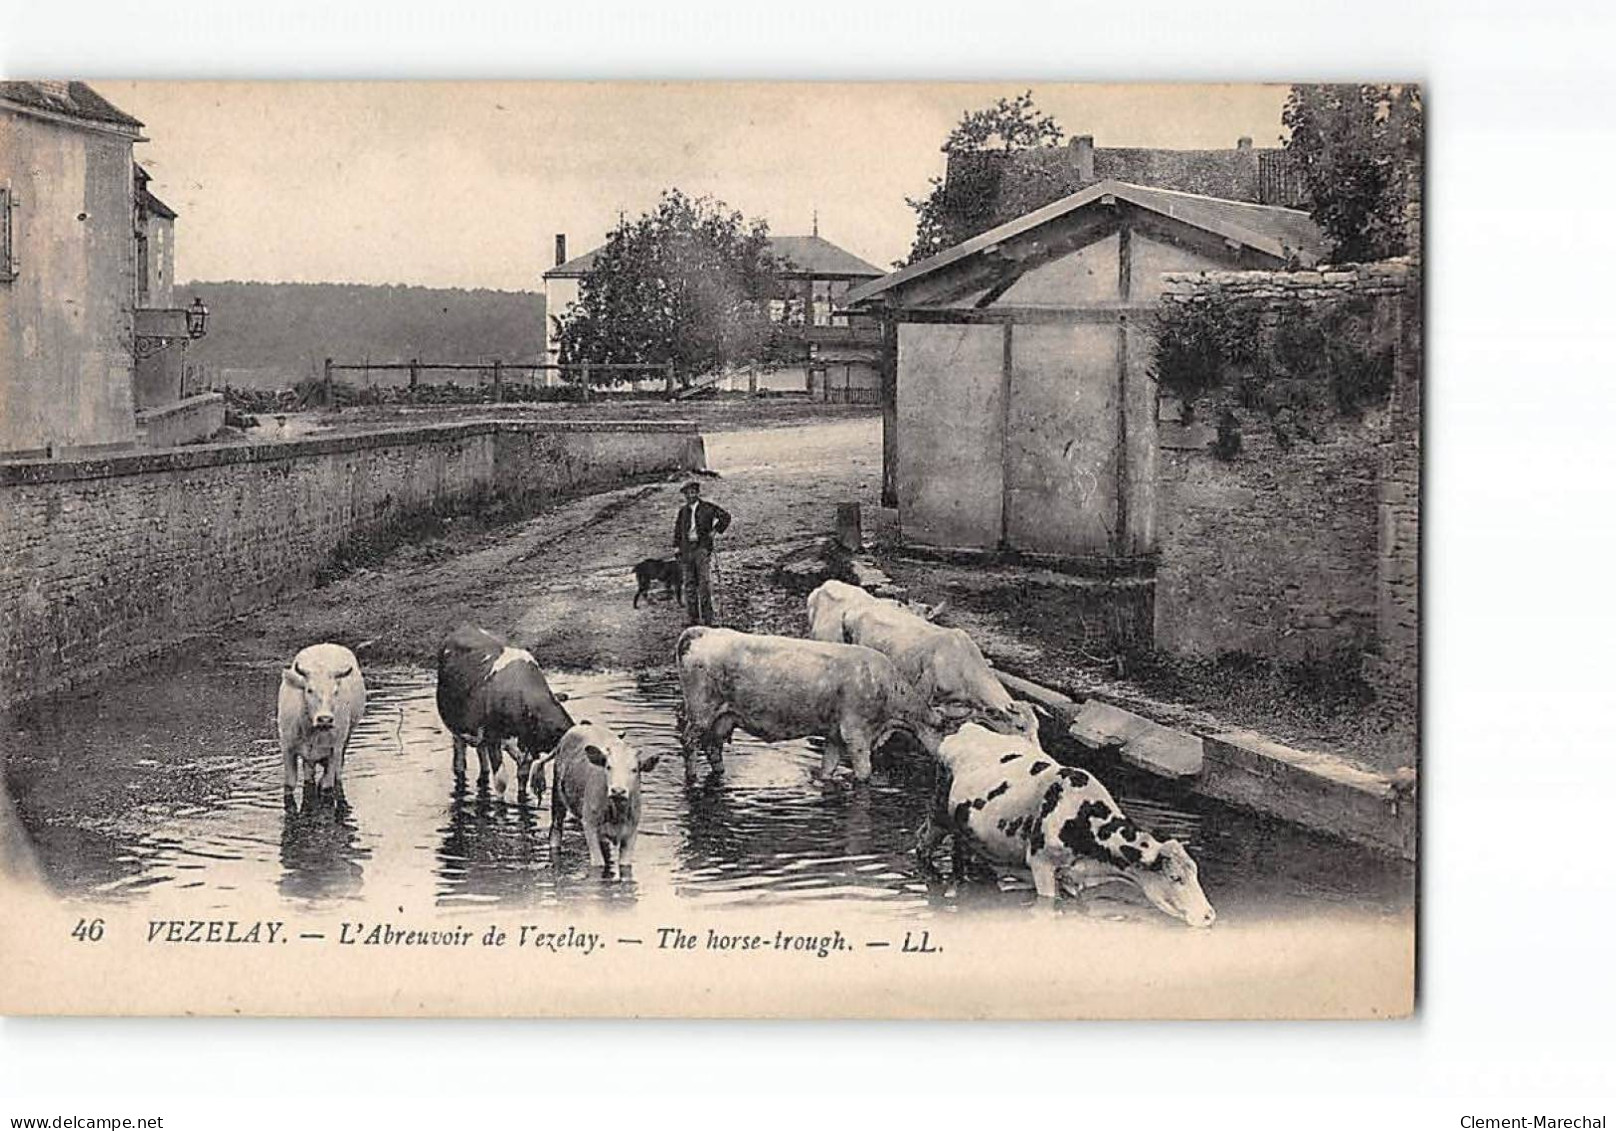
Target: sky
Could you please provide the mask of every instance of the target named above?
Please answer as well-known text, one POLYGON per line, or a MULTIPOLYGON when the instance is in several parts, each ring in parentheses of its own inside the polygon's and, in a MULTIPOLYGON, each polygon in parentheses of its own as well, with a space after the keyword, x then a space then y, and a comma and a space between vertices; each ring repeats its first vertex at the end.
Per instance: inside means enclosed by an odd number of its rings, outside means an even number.
POLYGON ((1025 90, 1072 135, 1091 134, 1097 146, 1226 147, 1248 135, 1260 146, 1277 144, 1286 86, 1277 85, 856 84, 376 82, 372 83, 97 81, 94 88, 146 124, 136 157, 151 172, 153 191, 178 212, 176 279, 185 280, 329 281, 536 290, 553 259, 553 235, 565 232, 574 257, 599 243, 622 209, 632 217, 648 209, 667 186, 717 197, 781 235, 807 234, 817 211, 820 235, 883 268, 907 252, 915 223, 904 197, 926 195, 929 178, 943 171, 942 143, 963 113, 1025 90))

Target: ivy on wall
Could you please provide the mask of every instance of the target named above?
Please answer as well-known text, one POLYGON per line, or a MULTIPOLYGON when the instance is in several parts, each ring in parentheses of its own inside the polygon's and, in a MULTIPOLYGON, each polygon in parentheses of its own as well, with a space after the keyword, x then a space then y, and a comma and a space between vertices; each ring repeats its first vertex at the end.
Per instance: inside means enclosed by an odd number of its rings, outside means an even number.
POLYGON ((1322 304, 1292 299, 1261 303, 1208 294, 1188 301, 1168 296, 1156 311, 1153 373, 1162 391, 1181 400, 1185 424, 1199 416, 1217 421, 1217 437, 1211 448, 1219 458, 1232 459, 1241 451, 1243 427, 1256 421, 1268 427, 1280 448, 1319 439, 1332 421, 1357 419, 1367 408, 1385 403, 1393 383, 1394 345, 1379 340, 1373 299, 1349 298, 1322 304))

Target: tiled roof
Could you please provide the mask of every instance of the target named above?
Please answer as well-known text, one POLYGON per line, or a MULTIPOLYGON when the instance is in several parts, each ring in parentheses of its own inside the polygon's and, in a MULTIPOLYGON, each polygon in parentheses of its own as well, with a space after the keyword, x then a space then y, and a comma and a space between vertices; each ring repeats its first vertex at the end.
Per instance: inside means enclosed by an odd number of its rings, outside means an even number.
POLYGON ((884 274, 882 270, 817 235, 804 236, 782 236, 770 238, 771 249, 776 256, 790 264, 795 270, 787 273, 817 276, 843 276, 865 278, 877 278, 884 274))
MULTIPOLYGON (((769 243, 772 254, 788 264, 787 275, 876 279, 884 273, 880 269, 819 236, 770 236, 769 243)), ((602 248, 595 248, 543 273, 544 278, 578 278, 589 272, 602 248)))
POLYGON ((1108 180, 1100 182, 980 234, 927 259, 850 290, 843 305, 854 305, 928 274, 1112 196, 1155 213, 1220 236, 1285 262, 1295 258, 1314 263, 1325 247, 1322 234, 1307 213, 1291 209, 1228 200, 1108 180))
POLYGON ((120 110, 83 82, 0 81, 0 97, 18 104, 90 121, 112 124, 138 130, 143 123, 120 110))
POLYGON ((137 194, 138 203, 157 216, 169 219, 177 219, 177 213, 148 190, 143 188, 137 194))

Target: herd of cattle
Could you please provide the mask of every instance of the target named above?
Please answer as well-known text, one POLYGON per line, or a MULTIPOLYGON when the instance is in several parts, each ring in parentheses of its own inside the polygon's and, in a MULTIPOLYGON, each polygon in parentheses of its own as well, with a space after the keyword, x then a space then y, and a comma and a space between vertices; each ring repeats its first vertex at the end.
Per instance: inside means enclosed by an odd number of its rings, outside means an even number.
MULTIPOLYGON (((1130 883, 1158 909, 1194 927, 1210 926, 1216 916, 1200 886, 1195 862, 1177 840, 1160 841, 1134 825, 1092 773, 1058 764, 1041 747, 1035 709, 1010 697, 966 632, 938 626, 909 608, 839 581, 827 581, 808 597, 810 639, 693 626, 678 639, 676 663, 684 701, 679 735, 687 781, 694 778, 698 753, 721 775, 724 746, 737 727, 768 743, 815 736, 824 739, 823 776, 828 780, 845 756, 857 781, 870 778, 872 753, 897 733, 910 735, 937 765, 933 801, 915 850, 929 871, 938 845, 952 837, 954 875, 964 877, 972 854, 1001 869, 1029 872, 1039 896, 1052 899, 1106 883, 1130 883)), ((573 719, 532 655, 479 628, 464 626, 445 638, 437 657, 437 707, 452 740, 456 783, 465 782, 468 746, 478 751, 478 786, 544 796, 544 766, 553 762, 550 839, 558 846, 569 818, 577 818, 593 864, 617 874, 632 867, 640 810, 640 778, 657 763, 604 726, 573 719)), ((279 723, 288 807, 300 781, 315 791, 339 791, 346 747, 366 704, 363 675, 351 650, 324 642, 304 648, 283 673, 279 694, 279 723)))

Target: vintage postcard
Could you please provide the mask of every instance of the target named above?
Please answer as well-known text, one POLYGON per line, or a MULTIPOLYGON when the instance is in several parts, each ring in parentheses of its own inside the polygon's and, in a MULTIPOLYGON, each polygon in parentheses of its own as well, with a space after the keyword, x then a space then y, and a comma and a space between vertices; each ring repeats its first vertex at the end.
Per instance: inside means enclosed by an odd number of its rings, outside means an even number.
POLYGON ((0 1006, 8 1013, 964 1018, 1398 1018, 1414 1010, 1418 848, 1423 119, 1418 85, 92 82, 0 81, 0 852, 0 1006))

